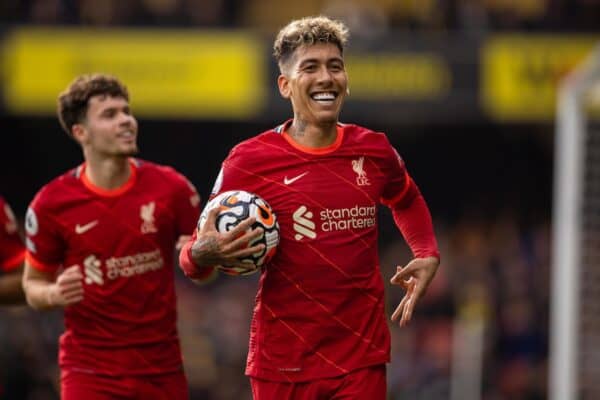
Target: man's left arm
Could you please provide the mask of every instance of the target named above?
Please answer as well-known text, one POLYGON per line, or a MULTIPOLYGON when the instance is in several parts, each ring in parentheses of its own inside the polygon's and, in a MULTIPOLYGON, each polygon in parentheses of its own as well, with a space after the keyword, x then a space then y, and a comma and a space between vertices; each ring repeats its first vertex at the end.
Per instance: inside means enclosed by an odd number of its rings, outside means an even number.
POLYGON ((391 319, 396 322, 399 318, 399 325, 403 326, 410 321, 415 307, 418 300, 426 291, 438 268, 440 261, 440 256, 430 213, 426 203, 417 186, 407 174, 407 187, 404 194, 400 200, 390 205, 395 223, 401 231, 415 258, 405 266, 397 266, 397 270, 390 283, 404 287, 406 292, 400 303, 392 315, 391 319))

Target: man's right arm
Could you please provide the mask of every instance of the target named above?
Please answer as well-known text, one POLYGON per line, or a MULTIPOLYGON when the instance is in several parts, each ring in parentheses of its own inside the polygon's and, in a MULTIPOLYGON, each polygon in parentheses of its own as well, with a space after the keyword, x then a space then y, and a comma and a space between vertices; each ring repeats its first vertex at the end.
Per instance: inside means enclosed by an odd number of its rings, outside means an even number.
POLYGON ((204 280, 209 278, 216 267, 222 265, 248 268, 249 264, 240 261, 240 259, 264 250, 264 243, 248 247, 249 244, 263 233, 262 228, 250 228, 256 222, 253 217, 244 220, 231 230, 221 233, 216 230, 215 221, 220 208, 214 208, 208 212, 207 219, 201 231, 195 231, 191 240, 183 246, 179 259, 180 265, 185 275, 195 280, 204 280))
POLYGON ((55 274, 41 271, 35 268, 26 260, 22 283, 27 301, 32 308, 42 310, 66 306, 77 303, 83 299, 83 286, 82 282, 83 276, 78 265, 74 265, 66 269, 55 279, 55 274))

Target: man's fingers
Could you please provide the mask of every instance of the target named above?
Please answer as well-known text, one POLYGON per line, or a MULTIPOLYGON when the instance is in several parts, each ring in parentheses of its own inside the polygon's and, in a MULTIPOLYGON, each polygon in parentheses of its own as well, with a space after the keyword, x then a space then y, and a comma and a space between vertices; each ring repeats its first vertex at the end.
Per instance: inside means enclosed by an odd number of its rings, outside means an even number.
POLYGON ((410 263, 405 267, 398 266, 397 271, 394 276, 389 280, 393 284, 401 284, 401 281, 403 281, 412 274, 414 268, 410 263))
POLYGON ((391 319, 392 321, 396 321, 401 316, 407 300, 408 298, 408 292, 402 299, 400 303, 397 307, 393 314, 392 313, 391 319))
POLYGON ((80 280, 83 278, 83 274, 79 271, 77 270, 73 270, 66 273, 61 274, 57 280, 59 280, 65 282, 71 282, 80 280))
POLYGON ((82 283, 73 283, 75 284, 64 285, 60 285, 59 288, 59 293, 64 297, 72 296, 76 294, 80 294, 83 293, 83 288, 81 284, 82 283))
POLYGON ((229 237, 236 238, 241 235, 249 229, 256 221, 255 217, 250 217, 241 222, 227 233, 229 237))
POLYGON ((67 298, 65 300, 65 305, 71 305, 79 302, 83 300, 83 296, 82 295, 78 295, 78 296, 67 298))
POLYGON ((63 270, 63 274, 66 274, 71 273, 75 271, 80 271, 79 265, 75 264, 63 270))
POLYGON ((78 292, 67 293, 63 295, 63 298, 68 301, 75 299, 82 298, 83 298, 83 291, 76 291, 78 292))
POLYGON ((81 279, 83 276, 80 269, 78 265, 74 265, 67 268, 61 273, 57 279, 57 280, 62 278, 64 280, 72 280, 81 279))
POLYGON ((404 326, 411 320, 415 304, 416 298, 415 296, 411 296, 407 302, 404 308, 401 321, 400 322, 400 326, 404 326))
POLYGON ((250 256, 256 253, 258 253, 262 252, 264 248, 264 244, 259 244, 254 246, 238 250, 230 254, 230 258, 234 259, 238 259, 250 256))
POLYGON ((208 211, 207 218, 202 228, 201 232, 206 232, 212 230, 216 230, 215 226, 216 220, 217 217, 220 211, 220 207, 215 207, 208 211))
POLYGON ((233 260, 225 265, 221 266, 226 269, 231 268, 238 268, 243 269, 249 271, 258 269, 258 268, 255 264, 241 261, 239 260, 233 260))
POLYGON ((259 237, 263 234, 263 228, 257 228, 245 233, 223 247, 223 252, 228 253, 236 250, 243 247, 245 248, 249 242, 259 237))
POLYGON ((181 235, 178 239, 178 240, 175 246, 176 250, 180 251, 187 242, 191 239, 191 235, 181 235))
POLYGON ((76 290, 78 290, 82 289, 82 285, 81 282, 77 281, 78 282, 67 282, 69 283, 61 282, 59 285, 59 289, 61 293, 64 293, 76 290))

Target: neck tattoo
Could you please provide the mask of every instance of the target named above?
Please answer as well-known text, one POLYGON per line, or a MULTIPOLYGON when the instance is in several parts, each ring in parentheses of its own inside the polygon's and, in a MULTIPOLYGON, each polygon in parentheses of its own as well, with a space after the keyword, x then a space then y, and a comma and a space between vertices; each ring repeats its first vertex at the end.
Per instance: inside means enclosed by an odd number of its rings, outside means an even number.
POLYGON ((307 123, 301 120, 299 120, 293 124, 295 129, 294 128, 292 135, 294 137, 304 137, 307 126, 307 123))

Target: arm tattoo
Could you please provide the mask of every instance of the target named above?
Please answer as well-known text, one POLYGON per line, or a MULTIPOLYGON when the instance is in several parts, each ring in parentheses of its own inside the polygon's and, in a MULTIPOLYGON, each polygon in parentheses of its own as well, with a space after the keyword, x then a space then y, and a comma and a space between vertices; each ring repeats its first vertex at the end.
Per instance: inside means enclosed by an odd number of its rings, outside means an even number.
POLYGON ((206 253, 210 253, 214 252, 218 250, 218 246, 217 241, 215 237, 210 236, 204 238, 198 239, 196 243, 197 243, 195 247, 197 252, 206 253))

